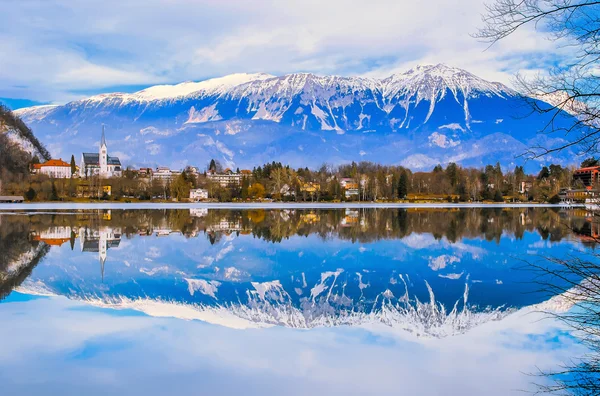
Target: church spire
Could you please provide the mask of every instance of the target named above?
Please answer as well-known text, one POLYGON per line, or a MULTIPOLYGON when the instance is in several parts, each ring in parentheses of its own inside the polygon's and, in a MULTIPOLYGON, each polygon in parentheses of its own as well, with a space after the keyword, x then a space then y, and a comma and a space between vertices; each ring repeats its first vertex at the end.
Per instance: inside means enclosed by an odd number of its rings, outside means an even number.
POLYGON ((106 146, 105 131, 104 124, 102 124, 102 133, 100 146, 103 147, 101 146, 106 146))

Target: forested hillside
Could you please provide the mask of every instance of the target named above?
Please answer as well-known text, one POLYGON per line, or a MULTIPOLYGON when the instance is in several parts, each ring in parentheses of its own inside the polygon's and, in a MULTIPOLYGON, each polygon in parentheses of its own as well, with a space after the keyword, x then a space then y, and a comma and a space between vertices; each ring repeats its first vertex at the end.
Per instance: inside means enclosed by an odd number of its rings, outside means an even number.
POLYGON ((50 159, 51 155, 41 142, 35 136, 32 131, 22 120, 6 107, 0 104, 0 180, 5 181, 20 181, 28 175, 29 171, 29 166, 34 156, 37 156, 42 161, 50 159))

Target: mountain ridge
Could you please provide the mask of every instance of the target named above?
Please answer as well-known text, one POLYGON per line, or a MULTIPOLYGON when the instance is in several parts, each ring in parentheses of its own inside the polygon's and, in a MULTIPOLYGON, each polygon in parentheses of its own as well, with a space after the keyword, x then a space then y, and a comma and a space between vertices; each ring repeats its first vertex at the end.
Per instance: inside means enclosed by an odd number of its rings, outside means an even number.
MULTIPOLYGON (((484 80, 467 71, 441 64, 421 66, 381 79, 360 77, 320 76, 309 73, 296 73, 278 76, 261 73, 240 73, 200 82, 153 86, 131 94, 104 94, 54 107, 34 107, 21 109, 16 112, 49 139, 56 141, 57 136, 82 139, 62 145, 77 153, 95 142, 95 133, 102 123, 131 164, 182 166, 199 157, 217 158, 231 166, 249 166, 268 161, 295 158, 294 166, 316 166, 325 160, 332 163, 366 160, 391 164, 402 164, 408 158, 431 158, 423 163, 411 163, 421 169, 458 158, 463 165, 480 166, 486 161, 499 162, 508 167, 520 163, 516 149, 539 144, 537 133, 547 121, 542 115, 527 119, 517 119, 513 113, 524 104, 518 93, 503 84, 484 80), (477 158, 486 137, 500 134, 517 141, 512 152, 501 146, 487 157, 477 158), (328 155, 311 155, 306 152, 316 152, 328 155)), ((555 160, 564 163, 572 159, 573 152, 555 160)))

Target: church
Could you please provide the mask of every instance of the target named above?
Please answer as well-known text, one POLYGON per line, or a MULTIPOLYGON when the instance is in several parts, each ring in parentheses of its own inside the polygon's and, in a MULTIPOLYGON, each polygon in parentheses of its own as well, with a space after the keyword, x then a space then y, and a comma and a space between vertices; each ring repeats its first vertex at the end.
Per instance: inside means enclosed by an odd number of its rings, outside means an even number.
POLYGON ((115 177, 120 177, 122 173, 121 163, 118 157, 112 157, 108 155, 108 150, 105 137, 104 126, 102 128, 102 134, 98 153, 82 153, 79 171, 82 178, 97 175, 104 178, 115 177))

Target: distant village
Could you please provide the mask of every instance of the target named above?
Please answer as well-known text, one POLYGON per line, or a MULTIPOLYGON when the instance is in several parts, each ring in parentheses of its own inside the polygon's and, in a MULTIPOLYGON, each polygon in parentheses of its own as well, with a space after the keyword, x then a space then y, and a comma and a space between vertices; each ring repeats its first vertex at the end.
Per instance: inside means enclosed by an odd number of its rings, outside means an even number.
POLYGON ((592 158, 587 160, 577 169, 553 165, 543 167, 537 175, 527 175, 519 165, 511 172, 503 172, 499 164, 489 165, 482 169, 467 168, 451 163, 445 169, 438 165, 430 172, 414 172, 399 166, 386 166, 367 162, 353 163, 336 167, 323 166, 315 171, 305 168, 293 169, 280 163, 272 162, 250 169, 223 168, 218 161, 212 160, 206 168, 191 166, 177 170, 162 166, 154 168, 124 168, 120 159, 110 155, 103 127, 98 152, 82 152, 77 164, 74 154, 69 163, 61 158, 40 163, 33 161, 30 167, 31 176, 26 189, 23 184, 8 186, 10 190, 18 193, 20 187, 24 195, 0 195, 0 202, 75 200, 116 200, 129 202, 150 200, 188 202, 214 201, 221 202, 276 200, 308 202, 321 201, 339 202, 344 201, 461 202, 546 202, 568 205, 596 203, 600 196, 597 187, 600 182, 600 162, 592 158))

